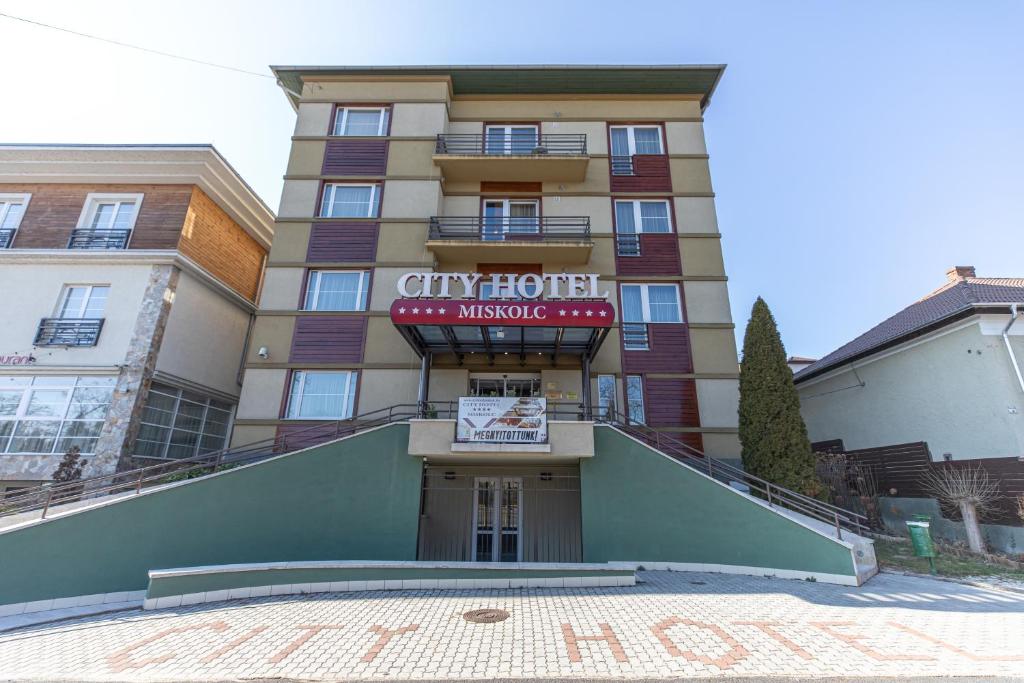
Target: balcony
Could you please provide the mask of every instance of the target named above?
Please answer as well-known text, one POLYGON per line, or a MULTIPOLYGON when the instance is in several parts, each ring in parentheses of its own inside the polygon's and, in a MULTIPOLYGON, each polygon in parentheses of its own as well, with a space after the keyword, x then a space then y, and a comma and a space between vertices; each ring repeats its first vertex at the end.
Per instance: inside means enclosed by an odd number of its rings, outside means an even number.
POLYGON ((481 134, 438 134, 433 160, 441 169, 446 179, 452 181, 505 181, 536 182, 555 181, 580 182, 584 180, 589 159, 585 134, 544 134, 539 136, 533 133, 528 135, 516 136, 488 137, 481 134))
POLYGON ((16 230, 10 229, 4 229, 0 231, 0 249, 5 249, 10 247, 16 230))
POLYGON ((500 263, 533 262, 555 262, 567 264, 586 264, 589 260, 592 246, 589 217, 555 216, 551 217, 431 217, 427 245, 441 260, 457 262, 500 263))
POLYGON ((121 250, 126 248, 131 230, 101 230, 77 229, 72 231, 68 245, 68 249, 111 250, 121 250))
POLYGON ((59 346, 90 347, 96 345, 104 322, 103 319, 45 318, 41 320, 33 345, 38 346, 59 346))

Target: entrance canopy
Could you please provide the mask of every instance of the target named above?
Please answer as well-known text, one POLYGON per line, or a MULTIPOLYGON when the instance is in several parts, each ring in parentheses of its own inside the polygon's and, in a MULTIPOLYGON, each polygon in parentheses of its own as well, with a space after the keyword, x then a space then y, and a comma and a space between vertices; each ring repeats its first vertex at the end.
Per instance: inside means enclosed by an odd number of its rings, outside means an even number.
POLYGON ((578 356, 584 359, 592 359, 606 337, 614 321, 614 308, 606 301, 528 301, 399 299, 393 302, 390 311, 391 321, 421 357, 435 353, 454 353, 461 363, 466 354, 475 353, 487 354, 491 360, 498 354, 518 355, 523 362, 531 354, 550 355, 553 363, 561 355, 578 356))

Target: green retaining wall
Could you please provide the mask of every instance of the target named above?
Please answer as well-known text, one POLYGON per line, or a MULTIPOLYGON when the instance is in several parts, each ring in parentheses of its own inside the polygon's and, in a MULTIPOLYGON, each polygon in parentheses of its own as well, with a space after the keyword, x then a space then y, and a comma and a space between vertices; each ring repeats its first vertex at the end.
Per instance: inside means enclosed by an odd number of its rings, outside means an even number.
POLYGON ((46 599, 147 589, 149 569, 298 560, 415 560, 421 487, 421 460, 408 456, 408 425, 398 424, 290 455, 18 529, 0 533, 0 605, 46 599))
POLYGON ((217 573, 202 573, 155 577, 150 582, 147 597, 153 598, 229 589, 279 585, 349 581, 412 579, 520 579, 534 578, 635 576, 635 571, 631 569, 596 567, 592 569, 492 569, 480 568, 380 567, 376 568, 292 568, 240 571, 225 570, 217 573))
POLYGON ((854 576, 855 570, 850 549, 754 502, 608 427, 595 428, 595 457, 580 461, 583 551, 584 562, 629 561, 713 564, 780 569, 854 576))

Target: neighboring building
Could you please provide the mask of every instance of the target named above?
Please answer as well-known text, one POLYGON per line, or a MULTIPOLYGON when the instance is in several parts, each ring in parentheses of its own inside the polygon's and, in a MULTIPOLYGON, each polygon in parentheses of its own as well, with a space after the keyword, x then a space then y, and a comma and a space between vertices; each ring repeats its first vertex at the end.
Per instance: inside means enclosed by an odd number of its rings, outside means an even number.
POLYGON ((791 371, 795 374, 807 367, 816 362, 817 359, 797 356, 790 356, 787 360, 787 364, 791 371))
POLYGON ((225 446, 240 387, 240 363, 273 231, 274 216, 216 150, 210 145, 1 145, 0 152, 0 291, 5 292, 0 336, 0 493, 49 480, 66 450, 77 445, 88 462, 85 476, 103 474, 136 462, 150 463, 213 451, 225 446))
POLYGON ((950 269, 945 285, 798 373, 795 380, 810 438, 835 450, 873 449, 924 441, 933 461, 1024 457, 1024 382, 1021 375, 1024 350, 1024 278, 977 278, 973 266, 950 269))

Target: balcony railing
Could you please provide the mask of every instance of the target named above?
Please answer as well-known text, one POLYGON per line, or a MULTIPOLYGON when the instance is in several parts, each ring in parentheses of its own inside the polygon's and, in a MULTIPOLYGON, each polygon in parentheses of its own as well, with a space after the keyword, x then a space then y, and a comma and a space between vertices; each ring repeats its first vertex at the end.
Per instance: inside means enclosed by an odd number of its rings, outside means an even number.
POLYGON ((40 323, 34 342, 34 346, 66 346, 87 347, 96 345, 103 325, 104 319, 89 319, 43 318, 40 323))
POLYGON ((72 231, 68 246, 71 249, 85 249, 116 250, 125 249, 131 232, 130 230, 101 230, 77 229, 72 231))
POLYGON ((5 249, 11 246, 15 232, 15 229, 4 229, 0 231, 0 249, 5 249))
POLYGON ((616 235, 616 247, 618 256, 641 256, 640 236, 636 233, 620 233, 616 235))
POLYGON ((435 240, 464 240, 488 242, 590 241, 590 217, 558 216, 549 217, 431 217, 428 239, 435 240))
POLYGON ((635 175, 633 156, 625 155, 627 156, 612 155, 610 158, 611 173, 615 176, 630 176, 635 175))
POLYGON ((624 347, 627 350, 649 350, 649 336, 648 325, 645 323, 627 323, 623 322, 621 327, 624 347))
POLYGON ((437 136, 435 154, 508 156, 512 155, 535 156, 587 156, 586 134, 542 134, 529 133, 502 136, 475 134, 441 134, 437 136))

